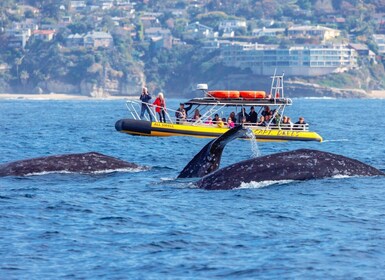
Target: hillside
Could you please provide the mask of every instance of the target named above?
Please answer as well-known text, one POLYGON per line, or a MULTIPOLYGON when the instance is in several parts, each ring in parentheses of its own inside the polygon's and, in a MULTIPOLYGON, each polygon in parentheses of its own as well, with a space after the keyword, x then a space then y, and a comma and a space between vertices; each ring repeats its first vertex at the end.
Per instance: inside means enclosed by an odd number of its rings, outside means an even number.
POLYGON ((227 0, 163 1, 144 0, 135 2, 125 1, 76 1, 7 0, 0 2, 0 92, 47 93, 52 92, 77 94, 93 96, 124 95, 137 95, 143 85, 147 85, 152 92, 165 91, 168 96, 191 96, 197 83, 208 83, 211 88, 236 88, 251 89, 269 86, 269 77, 257 75, 247 68, 243 69, 225 64, 219 48, 211 47, 219 41, 275 44, 284 47, 325 43, 316 36, 293 38, 286 35, 291 26, 320 25, 338 30, 342 33, 327 44, 353 43, 366 46, 373 55, 369 58, 360 54, 356 67, 342 73, 310 77, 298 75, 288 77, 288 86, 298 85, 297 95, 308 95, 363 96, 371 90, 385 90, 384 71, 382 55, 372 35, 384 33, 385 11, 385 1, 301 0, 282 1, 270 0, 249 0, 231 1, 227 0), (253 35, 255 29, 269 27, 285 29, 284 35, 274 37, 253 35), (230 30, 222 24, 227 21, 244 22, 244 26, 230 30), (341 94, 329 88, 344 89, 341 94), (198 23, 196 30, 190 27, 198 23), (201 26, 207 30, 200 31, 201 26))

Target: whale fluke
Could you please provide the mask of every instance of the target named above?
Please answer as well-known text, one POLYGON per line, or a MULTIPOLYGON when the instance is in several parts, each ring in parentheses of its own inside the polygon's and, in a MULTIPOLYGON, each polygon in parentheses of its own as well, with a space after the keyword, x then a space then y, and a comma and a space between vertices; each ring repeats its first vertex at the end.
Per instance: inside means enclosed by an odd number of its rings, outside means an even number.
POLYGON ((236 127, 231 129, 219 137, 211 141, 197 154, 194 157, 184 168, 179 174, 178 178, 187 178, 202 177, 218 169, 220 163, 223 150, 226 144, 237 138, 246 136, 247 130, 241 126, 236 127))
POLYGON ((60 172, 91 173, 99 171, 110 171, 122 169, 137 169, 141 167, 138 165, 95 152, 88 152, 90 153, 69 154, 41 157, 17 161, 12 162, 0 165, 0 176, 22 176, 46 172, 60 172))
POLYGON ((318 179, 339 176, 384 176, 385 173, 373 167, 354 159, 331 153, 307 149, 300 149, 300 150, 278 153, 242 161, 221 169, 204 177, 196 182, 197 187, 209 190, 223 190, 232 189, 240 187, 242 183, 269 181, 294 180, 301 180, 318 179))

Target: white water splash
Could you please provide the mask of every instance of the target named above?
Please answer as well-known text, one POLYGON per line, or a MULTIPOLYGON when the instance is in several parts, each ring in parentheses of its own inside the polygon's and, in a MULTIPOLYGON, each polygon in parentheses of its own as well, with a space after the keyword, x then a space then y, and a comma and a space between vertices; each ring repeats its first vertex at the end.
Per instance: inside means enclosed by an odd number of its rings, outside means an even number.
POLYGON ((253 132, 249 127, 247 130, 246 136, 250 139, 251 149, 251 158, 261 157, 261 152, 258 145, 256 138, 253 132))
POLYGON ((241 189, 257 189, 262 188, 273 185, 280 185, 290 183, 294 181, 292 180, 282 180, 276 181, 270 180, 268 181, 263 181, 259 182, 253 181, 247 183, 243 182, 242 182, 240 187, 238 188, 241 189))
POLYGON ((24 176, 41 176, 53 174, 83 174, 87 175, 98 174, 108 174, 118 172, 134 173, 144 171, 150 170, 150 168, 148 167, 139 167, 135 168, 126 168, 110 169, 102 170, 87 172, 74 172, 66 170, 54 171, 50 171, 34 172, 23 175, 24 176))

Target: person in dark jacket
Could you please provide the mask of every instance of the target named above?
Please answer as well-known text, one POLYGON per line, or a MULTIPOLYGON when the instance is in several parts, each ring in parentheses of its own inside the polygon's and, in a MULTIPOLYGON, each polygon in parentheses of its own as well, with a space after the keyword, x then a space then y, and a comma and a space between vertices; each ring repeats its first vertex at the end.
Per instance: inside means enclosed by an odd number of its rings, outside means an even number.
POLYGON ((303 117, 299 117, 299 120, 294 124, 294 128, 292 129, 297 130, 306 130, 307 123, 306 123, 304 118, 303 117))
POLYGON ((249 117, 247 120, 248 122, 253 123, 257 123, 258 119, 258 115, 257 112, 255 112, 254 106, 251 106, 250 110, 249 117))
POLYGON ((140 99, 142 103, 141 106, 141 110, 140 117, 142 120, 146 111, 147 111, 148 114, 151 122, 152 122, 152 116, 149 107, 150 106, 149 102, 151 99, 152 98, 146 87, 143 87, 142 90, 142 92, 140 96, 140 99))
POLYGON ((186 120, 187 116, 186 111, 184 108, 184 103, 180 103, 180 107, 176 110, 175 114, 176 118, 176 124, 178 124, 182 123, 186 120))
POLYGON ((243 118, 245 118, 246 121, 244 122, 246 122, 249 117, 249 116, 246 112, 246 108, 243 107, 239 113, 238 113, 237 117, 238 123, 242 123, 243 118))

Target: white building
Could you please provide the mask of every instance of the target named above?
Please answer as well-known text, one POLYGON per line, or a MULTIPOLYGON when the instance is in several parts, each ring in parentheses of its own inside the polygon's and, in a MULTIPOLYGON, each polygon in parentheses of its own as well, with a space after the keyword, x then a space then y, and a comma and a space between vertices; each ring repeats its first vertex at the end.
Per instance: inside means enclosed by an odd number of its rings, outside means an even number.
POLYGON ((355 50, 343 45, 324 46, 320 45, 300 46, 285 48, 280 48, 276 46, 245 43, 234 43, 221 46, 221 56, 225 65, 243 69, 250 68, 255 74, 262 75, 271 75, 277 69, 285 72, 285 75, 304 76, 314 76, 323 75, 335 72, 342 72, 357 67, 357 53, 355 50))
POLYGON ((275 37, 286 34, 285 33, 285 28, 270 28, 263 27, 263 28, 252 29, 252 36, 259 37, 266 36, 271 37, 275 37))
POLYGON ((373 34, 373 36, 374 40, 378 47, 378 53, 382 55, 384 55, 385 53, 385 35, 383 34, 373 34))
POLYGON ((247 22, 244 20, 223 20, 225 21, 221 21, 218 28, 221 32, 223 30, 226 31, 233 31, 247 28, 247 22))
POLYGON ((287 33, 288 31, 288 36, 291 38, 305 38, 318 37, 324 41, 330 40, 339 36, 340 36, 340 30, 330 28, 322 26, 316 25, 318 26, 303 25, 305 26, 295 26, 288 28, 287 33))

